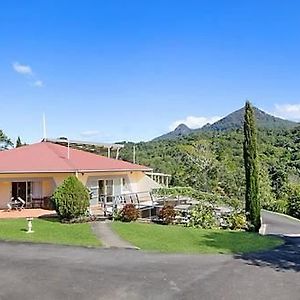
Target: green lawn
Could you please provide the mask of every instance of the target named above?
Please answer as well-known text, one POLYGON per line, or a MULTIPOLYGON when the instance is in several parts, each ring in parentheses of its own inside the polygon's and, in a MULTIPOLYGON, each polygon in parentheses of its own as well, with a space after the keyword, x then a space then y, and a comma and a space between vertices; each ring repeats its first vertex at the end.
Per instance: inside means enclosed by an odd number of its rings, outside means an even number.
POLYGON ((257 234, 238 231, 216 230, 208 230, 189 228, 178 226, 167 226, 152 224, 130 223, 113 222, 112 227, 123 239, 127 240, 136 246, 144 250, 174 253, 223 253, 227 254, 234 253, 243 253, 268 249, 278 246, 283 243, 282 239, 274 237, 261 236, 257 234))
POLYGON ((56 219, 53 218, 49 219, 33 219, 33 227, 34 233, 26 234, 27 227, 27 223, 26 219, 4 219, 0 220, 0 240, 15 241, 23 241, 41 243, 48 243, 69 245, 92 246, 101 246, 100 242, 92 232, 90 224, 85 223, 81 224, 62 224, 56 219))

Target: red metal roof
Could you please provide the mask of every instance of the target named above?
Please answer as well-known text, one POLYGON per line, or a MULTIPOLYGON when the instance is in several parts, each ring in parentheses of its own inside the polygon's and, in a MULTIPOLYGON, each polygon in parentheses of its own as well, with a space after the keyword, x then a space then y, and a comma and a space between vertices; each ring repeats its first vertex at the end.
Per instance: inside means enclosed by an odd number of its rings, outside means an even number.
POLYGON ((152 169, 144 166, 131 163, 106 157, 80 150, 69 148, 70 154, 68 160, 68 148, 64 146, 48 142, 42 142, 5 151, 0 151, 0 173, 27 173, 50 172, 71 172, 114 171, 131 171, 135 170, 144 171, 148 171, 152 169))

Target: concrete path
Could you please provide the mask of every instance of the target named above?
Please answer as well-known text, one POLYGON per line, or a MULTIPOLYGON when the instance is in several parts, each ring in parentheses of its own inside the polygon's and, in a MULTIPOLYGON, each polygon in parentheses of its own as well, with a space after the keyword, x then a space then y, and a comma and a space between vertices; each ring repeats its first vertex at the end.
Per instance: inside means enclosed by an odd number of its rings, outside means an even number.
POLYGON ((112 221, 103 221, 99 222, 96 222, 92 223, 92 228, 95 234, 101 241, 105 248, 116 248, 133 249, 137 250, 139 249, 128 242, 124 240, 112 230, 110 226, 111 222, 112 221))

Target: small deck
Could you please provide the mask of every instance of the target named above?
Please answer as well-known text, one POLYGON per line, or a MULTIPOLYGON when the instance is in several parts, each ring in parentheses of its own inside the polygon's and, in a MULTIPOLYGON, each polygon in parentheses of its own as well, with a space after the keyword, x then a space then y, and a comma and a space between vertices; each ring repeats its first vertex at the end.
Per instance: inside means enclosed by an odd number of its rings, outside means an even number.
POLYGON ((5 210, 0 210, 0 219, 19 218, 25 218, 30 217, 37 218, 43 216, 51 216, 56 215, 56 212, 51 210, 47 210, 38 208, 34 209, 23 209, 19 211, 20 210, 9 210, 11 211, 5 210))

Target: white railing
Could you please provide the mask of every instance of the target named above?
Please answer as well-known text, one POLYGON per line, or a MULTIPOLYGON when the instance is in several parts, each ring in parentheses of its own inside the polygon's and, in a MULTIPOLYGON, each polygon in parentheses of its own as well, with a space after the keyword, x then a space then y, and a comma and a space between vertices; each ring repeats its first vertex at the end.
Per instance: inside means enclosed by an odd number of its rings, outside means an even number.
POLYGON ((154 204, 153 197, 151 193, 152 192, 139 192, 135 193, 129 193, 112 196, 108 195, 100 195, 98 199, 100 205, 103 209, 105 217, 108 214, 113 213, 115 209, 120 209, 126 204, 131 204, 135 205, 139 209, 141 209, 146 203, 150 205, 146 205, 148 206, 153 206, 154 204))

